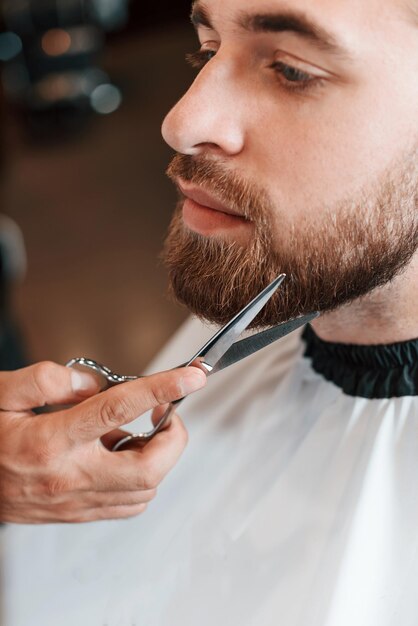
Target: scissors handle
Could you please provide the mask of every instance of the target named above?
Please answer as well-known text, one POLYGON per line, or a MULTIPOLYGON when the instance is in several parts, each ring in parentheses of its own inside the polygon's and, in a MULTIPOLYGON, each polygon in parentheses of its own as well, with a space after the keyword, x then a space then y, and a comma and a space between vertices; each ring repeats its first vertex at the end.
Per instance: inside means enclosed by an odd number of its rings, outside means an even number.
MULTIPOLYGON (((93 360, 82 357, 72 359, 66 363, 67 367, 78 369, 82 371, 91 371, 97 375, 101 383, 101 390, 103 391, 111 387, 142 378, 139 376, 129 376, 117 374, 105 366, 93 360)), ((122 449, 129 443, 145 443, 153 438, 164 426, 168 424, 175 411, 176 406, 184 399, 182 398, 169 404, 164 414, 151 431, 135 434, 130 434, 120 440, 113 446, 112 451, 117 451, 122 449)))
POLYGON ((97 375, 101 385, 101 392, 113 386, 135 380, 141 377, 137 376, 131 376, 121 375, 114 372, 107 367, 93 360, 83 357, 74 358, 67 362, 65 366, 82 371, 87 370, 97 375))
POLYGON ((163 429, 165 425, 169 425, 171 419, 176 409, 176 407, 183 399, 182 397, 181 399, 171 402, 168 406, 165 412, 153 429, 147 432, 129 434, 117 442, 112 448, 113 452, 119 451, 131 444, 139 443, 139 444, 148 442, 159 432, 163 429))

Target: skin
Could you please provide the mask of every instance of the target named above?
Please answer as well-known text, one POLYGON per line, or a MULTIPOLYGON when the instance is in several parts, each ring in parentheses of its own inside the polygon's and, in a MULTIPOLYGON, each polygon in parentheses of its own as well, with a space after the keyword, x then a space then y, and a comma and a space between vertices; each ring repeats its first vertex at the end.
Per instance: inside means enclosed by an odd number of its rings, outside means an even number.
POLYGON ((20 523, 83 522, 131 517, 142 513, 155 496, 158 485, 178 460, 187 442, 187 434, 181 421, 176 415, 170 425, 143 447, 114 453, 109 450, 125 433, 120 428, 151 408, 160 414, 166 403, 182 397, 204 385, 207 377, 197 368, 183 368, 161 373, 118 386, 97 395, 99 388, 93 375, 77 373, 57 364, 45 362, 13 372, 0 372, 0 521, 20 523), (54 406, 76 404, 72 408, 35 415, 30 408, 48 405, 54 406))
MULTIPOLYGON (((277 239, 288 229, 309 229, 311 223, 321 221, 321 207, 336 205, 375 179, 417 145, 416 114, 418 107, 418 40, 413 12, 398 0, 205 0, 213 27, 199 26, 198 34, 202 48, 216 55, 201 70, 190 89, 164 121, 163 136, 178 153, 206 156, 221 162, 244 177, 248 176, 266 189, 275 206, 289 207, 289 211, 278 212, 272 226, 277 239), (288 9, 305 13, 333 35, 349 54, 335 55, 293 32, 253 34, 235 25, 240 12, 274 12, 288 9), (288 79, 270 66, 277 60, 321 80, 320 87, 299 92, 291 91, 288 79)), ((143 512, 156 492, 156 487, 178 459, 188 439, 179 417, 143 448, 112 453, 108 450, 123 434, 120 428, 148 409, 161 406, 205 385, 205 374, 194 368, 173 370, 123 385, 96 395, 99 390, 94 377, 74 378, 74 372, 53 363, 42 363, 20 371, 0 373, 0 520, 10 522, 36 523, 55 522, 78 522, 127 517, 143 512), (32 406, 74 404, 73 408, 35 415, 32 406)), ((393 342, 418 336, 418 258, 416 254, 406 271, 393 282, 364 298, 323 317, 314 324, 318 334, 326 340, 359 343, 393 342)), ((252 232, 232 226, 219 231, 218 236, 246 243, 252 232)))
MULTIPOLYGON (((204 156, 217 160, 242 176, 254 180, 266 190, 276 207, 289 207, 288 212, 278 211, 274 224, 277 241, 287 229, 309 229, 310 224, 320 222, 325 206, 336 206, 381 176, 393 164, 411 154, 417 143, 418 82, 414 78, 418 71, 418 47, 417 26, 409 7, 399 0, 293 0, 205 0, 204 7, 211 26, 198 24, 197 32, 202 50, 209 51, 206 63, 185 95, 165 118, 162 130, 165 141, 179 153, 204 156), (276 13, 284 10, 300 11, 328 31, 345 51, 341 55, 321 48, 300 34, 288 31, 279 33, 249 33, 237 24, 240 13, 276 13), (300 93, 291 89, 295 85, 270 66, 278 60, 322 81, 300 93)), ((405 272, 390 284, 347 306, 323 316, 314 323, 316 331, 324 340, 368 344, 402 341, 418 336, 418 257, 417 253, 405 272)), ((231 227, 211 235, 246 243, 244 230, 231 227)))

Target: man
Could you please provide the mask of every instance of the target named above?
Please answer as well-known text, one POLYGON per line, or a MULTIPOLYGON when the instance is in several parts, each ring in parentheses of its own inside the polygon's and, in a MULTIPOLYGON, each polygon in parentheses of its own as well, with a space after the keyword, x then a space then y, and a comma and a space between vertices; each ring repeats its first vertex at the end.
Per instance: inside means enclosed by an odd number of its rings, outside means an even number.
MULTIPOLYGON (((182 412, 192 439, 187 453, 145 516, 123 523, 68 527, 7 529, 4 538, 7 582, 6 623, 179 625, 394 626, 415 626, 418 603, 416 594, 418 526, 417 478, 418 438, 418 252, 417 172, 418 48, 416 7, 405 0, 316 0, 205 0, 194 4, 192 17, 202 48, 190 58, 200 69, 192 87, 164 121, 163 136, 178 153, 168 171, 182 195, 164 250, 176 295, 197 315, 217 323, 224 322, 279 271, 286 271, 287 282, 256 322, 262 327, 316 309, 323 315, 302 336, 294 334, 211 379, 206 389, 193 397, 182 412), (25 594, 25 607, 17 601, 25 594)), ((152 367, 158 370, 179 363, 211 332, 194 319, 179 333, 152 367)))

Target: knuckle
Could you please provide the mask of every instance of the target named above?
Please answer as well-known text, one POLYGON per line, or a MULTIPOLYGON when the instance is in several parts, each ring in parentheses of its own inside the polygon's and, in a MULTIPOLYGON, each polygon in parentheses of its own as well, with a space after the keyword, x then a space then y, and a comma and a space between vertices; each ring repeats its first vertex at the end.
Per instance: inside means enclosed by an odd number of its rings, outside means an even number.
POLYGON ((149 495, 149 502, 155 499, 157 495, 158 491, 156 487, 155 489, 149 490, 148 497, 149 495))
POLYGON ((155 487, 154 489, 150 489, 144 492, 141 492, 139 499, 143 501, 139 503, 148 503, 152 501, 156 497, 157 493, 157 489, 155 487))
POLYGON ((42 395, 49 391, 54 383, 56 372, 56 365, 52 362, 48 361, 44 361, 37 364, 33 367, 33 379, 36 386, 39 390, 42 395))
POLYGON ((140 481, 142 489, 148 491, 155 491, 161 480, 159 473, 153 462, 147 461, 142 467, 140 481))
POLYGON ((160 375, 153 376, 148 379, 146 387, 147 389, 149 403, 154 406, 160 405, 179 398, 183 395, 180 382, 176 373, 169 372, 160 375))
POLYGON ((146 405, 150 407, 158 405, 162 403, 161 398, 162 396, 160 388, 148 380, 143 387, 143 394, 146 405))
POLYGON ((132 518, 145 512, 147 508, 147 504, 143 503, 138 505, 116 506, 106 507, 100 508, 88 514, 88 519, 83 521, 115 520, 132 518))
POLYGON ((61 476, 52 476, 45 480, 43 488, 44 494, 49 498, 55 498, 64 494, 68 491, 68 486, 67 482, 65 478, 61 476))
POLYGON ((147 509, 148 507, 148 503, 141 503, 141 504, 136 506, 136 511, 135 509, 134 515, 138 515, 144 513, 147 509))
POLYGON ((99 411, 99 418, 104 426, 113 428, 125 422, 125 416, 130 413, 130 406, 126 399, 118 394, 114 394, 108 397, 103 403, 99 411))
POLYGON ((139 515, 144 513, 147 509, 148 505, 145 503, 144 503, 137 505, 133 506, 125 507, 121 510, 120 516, 118 517, 127 519, 130 518, 135 517, 139 515))

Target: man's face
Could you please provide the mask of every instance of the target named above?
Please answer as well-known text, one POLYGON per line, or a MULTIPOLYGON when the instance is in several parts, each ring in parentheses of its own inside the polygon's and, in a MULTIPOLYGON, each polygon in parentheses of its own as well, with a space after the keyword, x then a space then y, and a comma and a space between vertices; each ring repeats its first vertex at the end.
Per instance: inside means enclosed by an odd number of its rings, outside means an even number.
POLYGON ((166 253, 176 293, 196 312, 222 323, 281 270, 290 275, 286 288, 266 312, 266 324, 316 308, 331 309, 364 294, 392 278, 410 260, 418 245, 417 195, 418 27, 404 0, 232 0, 208 0, 194 4, 193 15, 202 51, 193 61, 201 66, 193 85, 163 122, 163 137, 180 155, 173 164, 170 173, 187 198, 182 200, 168 240, 166 253))

